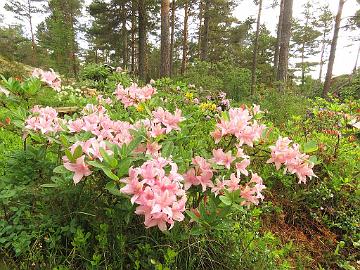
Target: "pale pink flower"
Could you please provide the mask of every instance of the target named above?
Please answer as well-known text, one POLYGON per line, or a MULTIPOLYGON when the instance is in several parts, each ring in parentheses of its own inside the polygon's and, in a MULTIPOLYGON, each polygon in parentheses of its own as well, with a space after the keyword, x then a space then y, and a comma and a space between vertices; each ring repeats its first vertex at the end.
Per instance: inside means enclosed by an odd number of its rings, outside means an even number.
POLYGON ((83 154, 82 156, 76 159, 76 163, 72 163, 67 160, 67 158, 64 158, 64 167, 68 170, 74 172, 73 180, 75 184, 79 183, 83 177, 89 176, 92 173, 88 166, 85 163, 85 157, 83 154))
POLYGON ((214 148, 213 153, 213 155, 212 162, 216 163, 216 164, 225 166, 228 169, 230 169, 231 164, 235 159, 236 158, 232 156, 231 151, 229 151, 226 153, 221 149, 217 149, 216 151, 214 148))
POLYGON ((233 172, 230 177, 230 180, 226 180, 224 181, 224 185, 226 186, 229 191, 234 191, 239 189, 240 188, 239 181, 240 183, 240 179, 236 177, 236 176, 233 172))
POLYGON ((246 168, 250 165, 250 161, 249 159, 246 159, 242 160, 242 161, 235 164, 237 175, 239 178, 240 176, 240 174, 242 174, 246 176, 248 176, 248 172, 246 168))

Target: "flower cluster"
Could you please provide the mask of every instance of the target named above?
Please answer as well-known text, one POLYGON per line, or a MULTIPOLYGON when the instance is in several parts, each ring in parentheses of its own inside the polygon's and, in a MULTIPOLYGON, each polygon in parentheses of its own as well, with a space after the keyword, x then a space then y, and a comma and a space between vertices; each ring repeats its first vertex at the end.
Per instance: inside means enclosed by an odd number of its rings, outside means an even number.
POLYGON ((281 165, 285 165, 285 170, 284 172, 288 171, 292 174, 296 174, 299 179, 299 183, 306 183, 307 177, 311 178, 315 175, 312 169, 314 165, 309 159, 309 156, 300 152, 300 147, 298 144, 294 143, 290 145, 292 141, 286 137, 284 138, 280 137, 276 142, 275 146, 270 146, 271 151, 271 158, 266 163, 274 163, 277 170, 280 170, 281 165))
POLYGON ((248 109, 238 108, 233 108, 229 110, 228 115, 223 116, 220 121, 216 126, 217 128, 212 134, 217 144, 221 139, 223 137, 227 135, 234 135, 239 141, 239 146, 245 144, 253 148, 253 143, 260 138, 262 133, 266 127, 263 125, 259 125, 256 120, 250 121, 253 117, 250 113, 248 109))
POLYGON ((177 165, 170 160, 169 160, 160 157, 146 162, 140 167, 134 168, 130 168, 128 177, 120 180, 126 184, 120 191, 124 193, 132 196, 131 202, 138 204, 135 213, 139 215, 145 215, 145 221, 144 223, 147 228, 157 226, 162 231, 168 230, 168 223, 171 229, 174 225, 174 221, 182 221, 184 218, 185 204, 187 199, 183 188, 181 182, 183 178, 178 172, 177 165), (166 173, 166 167, 171 167, 170 172, 166 173))
POLYGON ((117 87, 114 93, 116 95, 117 99, 121 101, 125 107, 126 108, 130 106, 135 106, 142 102, 144 102, 147 100, 151 99, 152 95, 156 94, 156 89, 151 86, 152 85, 147 85, 143 87, 139 87, 136 83, 133 83, 130 87, 124 88, 120 83, 117 87))
POLYGON ((44 82, 49 86, 55 90, 58 91, 62 90, 61 89, 61 80, 58 74, 56 74, 51 68, 49 71, 45 71, 39 68, 35 68, 32 73, 32 76, 35 77, 39 78, 42 82, 44 82))
POLYGON ((63 130, 60 124, 61 124, 61 119, 58 118, 58 115, 56 110, 50 107, 48 107, 42 108, 38 106, 33 106, 35 107, 31 110, 32 114, 26 121, 25 123, 26 123, 25 129, 36 131, 40 131, 42 134, 46 134, 63 130))

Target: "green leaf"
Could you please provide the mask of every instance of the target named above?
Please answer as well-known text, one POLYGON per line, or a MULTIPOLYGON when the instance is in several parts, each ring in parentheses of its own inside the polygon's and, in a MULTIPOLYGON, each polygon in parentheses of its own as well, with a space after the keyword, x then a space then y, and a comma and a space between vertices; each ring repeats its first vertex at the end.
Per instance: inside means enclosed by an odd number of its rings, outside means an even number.
POLYGON ((69 172, 68 171, 63 165, 59 165, 61 166, 56 166, 58 167, 54 168, 53 172, 55 173, 62 174, 69 172))
POLYGON ((70 161, 70 162, 74 163, 76 161, 73 156, 69 149, 65 149, 65 154, 70 161))
POLYGON ((115 183, 111 181, 106 184, 105 189, 109 191, 112 194, 116 196, 121 196, 123 195, 120 191, 116 184, 117 183, 115 183))
POLYGON ((44 184, 40 185, 40 187, 47 188, 54 188, 58 187, 58 184, 54 183, 47 183, 49 184, 44 184))
POLYGON ((102 148, 99 149, 99 150, 101 154, 101 155, 104 159, 105 162, 110 165, 111 168, 115 168, 117 166, 118 162, 114 157, 110 155, 102 148))
POLYGON ((121 177, 128 174, 128 172, 132 162, 132 159, 128 158, 125 159, 120 161, 120 163, 118 167, 118 176, 121 177))
POLYGON ((109 168, 103 167, 102 169, 107 176, 111 179, 117 181, 119 180, 119 177, 112 172, 109 168))
POLYGON ((167 141, 169 142, 164 143, 162 147, 162 156, 166 158, 170 156, 172 153, 174 149, 174 143, 171 141, 167 141))
POLYGON ((97 161, 87 161, 88 164, 94 167, 102 169, 106 166, 97 161))
POLYGON ((199 217, 196 216, 192 211, 186 210, 187 215, 193 220, 199 222, 200 221, 199 217))
POLYGON ((306 143, 303 146, 303 151, 306 153, 310 153, 318 150, 318 147, 317 142, 314 141, 310 141, 306 143))
POLYGON ((232 201, 229 197, 225 196, 220 196, 219 198, 221 201, 222 202, 226 205, 228 206, 232 204, 232 201))
POLYGON ((78 145, 75 149, 74 151, 73 158, 75 160, 80 157, 82 156, 83 152, 82 146, 80 145, 78 145))

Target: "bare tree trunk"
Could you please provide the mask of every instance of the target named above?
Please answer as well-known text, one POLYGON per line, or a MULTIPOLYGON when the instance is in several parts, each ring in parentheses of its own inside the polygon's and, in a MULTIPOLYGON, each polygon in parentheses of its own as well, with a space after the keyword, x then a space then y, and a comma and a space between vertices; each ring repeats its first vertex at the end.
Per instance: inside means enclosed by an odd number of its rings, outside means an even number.
MULTIPOLYGON (((306 45, 304 40, 302 45, 301 60, 301 87, 304 87, 305 81, 305 51, 306 45)), ((305 24, 305 28, 307 28, 309 23, 309 20, 307 16, 305 24)))
POLYGON ((139 45, 138 62, 138 69, 139 77, 142 81, 146 79, 146 27, 147 21, 146 17, 145 0, 138 0, 138 13, 139 19, 138 24, 139 45))
POLYGON ((251 91, 251 95, 255 95, 254 94, 256 83, 256 74, 257 60, 258 48, 260 29, 260 24, 262 8, 262 0, 260 0, 258 5, 259 5, 258 15, 257 19, 256 36, 255 34, 254 48, 252 66, 252 72, 251 91))
POLYGON ((274 55, 274 61, 275 79, 277 75, 277 72, 279 60, 279 54, 281 37, 282 29, 282 25, 284 9, 284 0, 281 0, 280 6, 280 10, 278 26, 277 31, 277 38, 275 50, 274 55))
POLYGON ((126 7, 124 3, 123 7, 123 11, 122 26, 123 44, 123 68, 126 69, 128 64, 128 34, 126 26, 127 18, 127 16, 126 7))
POLYGON ((203 16, 203 8, 204 10, 203 4, 203 0, 200 0, 199 3, 199 18, 198 35, 198 54, 200 59, 201 53, 202 37, 202 30, 203 24, 202 26, 203 16))
POLYGON ((174 49, 174 44, 175 26, 175 17, 176 5, 175 0, 172 1, 171 10, 171 27, 170 50, 170 77, 172 77, 173 73, 174 49))
POLYGON ((183 44, 182 61, 181 70, 181 74, 182 76, 185 72, 187 59, 188 43, 188 25, 189 5, 188 0, 185 0, 184 7, 184 19, 183 38, 183 44))
POLYGON ((282 20, 280 49, 279 54, 279 61, 278 68, 277 79, 280 83, 279 90, 284 90, 284 87, 287 82, 288 76, 288 70, 289 50, 289 46, 291 35, 292 16, 292 12, 293 0, 285 0, 284 5, 283 20, 282 20))
POLYGON ((200 59, 203 61, 207 60, 208 54, 209 33, 209 26, 210 16, 209 12, 210 8, 210 0, 205 0, 204 15, 204 20, 203 31, 201 41, 202 42, 201 46, 200 59))
POLYGON ((32 64, 35 65, 37 64, 36 48, 35 37, 33 29, 32 17, 31 12, 31 0, 28 0, 27 2, 28 6, 29 14, 28 12, 28 17, 30 28, 31 35, 32 47, 32 64))
POLYGON ((131 23, 131 70, 132 74, 135 74, 135 59, 136 55, 135 51, 136 41, 135 37, 136 33, 136 5, 135 0, 133 0, 132 3, 131 23))
POLYGON ((353 74, 355 74, 357 70, 358 61, 360 56, 360 44, 359 42, 359 46, 356 59, 355 64, 353 70, 353 74))
POLYGON ((161 36, 160 57, 160 77, 166 77, 170 75, 170 54, 169 33, 169 18, 170 4, 170 0, 162 0, 161 5, 161 36))
POLYGON ((337 43, 340 27, 342 13, 343 7, 345 3, 345 0, 339 0, 338 12, 335 19, 335 26, 333 38, 332 40, 330 54, 328 64, 327 72, 325 80, 324 85, 322 96, 325 97, 328 93, 330 89, 332 77, 332 73, 334 64, 336 51, 337 43))
POLYGON ((321 82, 323 70, 324 62, 324 57, 326 45, 326 33, 324 28, 324 30, 322 44, 321 48, 320 65, 319 78, 319 82, 321 82))

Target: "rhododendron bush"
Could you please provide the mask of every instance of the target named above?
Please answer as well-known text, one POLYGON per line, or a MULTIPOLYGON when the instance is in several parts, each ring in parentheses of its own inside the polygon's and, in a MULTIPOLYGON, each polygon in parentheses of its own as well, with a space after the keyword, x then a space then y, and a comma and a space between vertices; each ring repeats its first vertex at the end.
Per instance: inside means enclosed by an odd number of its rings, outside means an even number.
MULTIPOLYGON (((262 113, 259 106, 232 108, 225 94, 221 94, 220 106, 210 106, 210 112, 205 111, 201 101, 188 93, 182 103, 173 101, 168 97, 157 96, 157 91, 153 85, 140 86, 133 84, 129 87, 118 85, 113 96, 98 98, 99 104, 88 104, 78 116, 61 118, 53 108, 36 106, 32 110, 25 124, 25 134, 41 134, 50 143, 60 144, 63 154, 61 166, 56 168, 54 172, 72 176, 74 184, 107 177, 108 181, 105 188, 114 194, 121 196, 128 196, 135 209, 135 214, 143 216, 146 228, 157 226, 162 231, 171 229, 176 222, 184 221, 186 212, 192 220, 201 223, 204 213, 199 207, 215 206, 216 210, 205 212, 213 215, 212 221, 207 220, 207 225, 229 216, 233 208, 250 207, 258 204, 263 200, 266 181, 256 170, 259 166, 273 166, 266 163, 274 163, 276 170, 284 166, 284 173, 295 174, 301 184, 315 176, 310 157, 302 152, 299 145, 286 138, 279 137, 277 141, 269 138, 270 131, 262 122, 262 113), (200 147, 193 147, 198 139, 206 142, 200 147), (266 159, 256 156, 259 151, 267 153, 266 159)), ((44 78, 49 74, 41 74, 44 78)))

